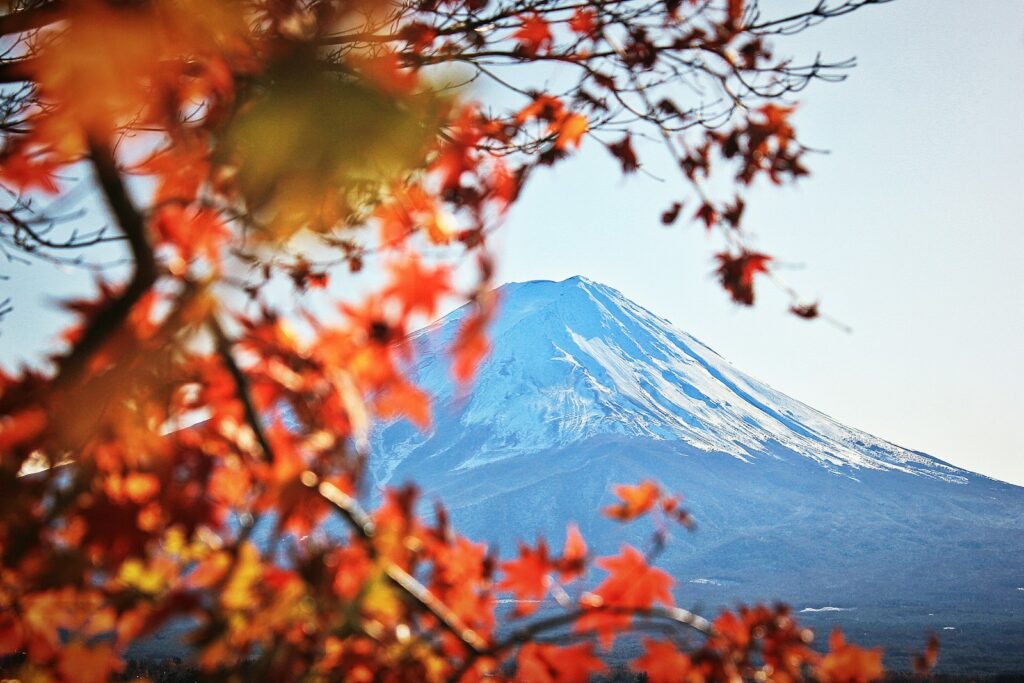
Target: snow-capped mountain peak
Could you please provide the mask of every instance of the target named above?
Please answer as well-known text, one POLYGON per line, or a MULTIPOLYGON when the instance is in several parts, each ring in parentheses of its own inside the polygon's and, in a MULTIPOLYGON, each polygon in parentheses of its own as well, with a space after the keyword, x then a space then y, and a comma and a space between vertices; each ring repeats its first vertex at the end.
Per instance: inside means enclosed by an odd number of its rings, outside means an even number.
POLYGON ((852 429, 738 370, 709 347, 605 285, 577 276, 559 282, 537 281, 507 284, 500 288, 500 312, 490 331, 494 350, 481 367, 473 390, 465 395, 452 383, 444 350, 456 332, 464 312, 457 310, 417 335, 421 358, 413 376, 435 397, 435 425, 431 433, 422 435, 406 424, 392 424, 379 429, 375 436, 375 479, 383 483, 400 462, 414 451, 445 452, 456 469, 472 468, 540 450, 563 447, 597 437, 628 437, 681 442, 697 451, 723 453, 751 463, 763 458, 805 457, 838 474, 856 477, 859 469, 894 470, 961 482, 963 472, 942 462, 852 429))

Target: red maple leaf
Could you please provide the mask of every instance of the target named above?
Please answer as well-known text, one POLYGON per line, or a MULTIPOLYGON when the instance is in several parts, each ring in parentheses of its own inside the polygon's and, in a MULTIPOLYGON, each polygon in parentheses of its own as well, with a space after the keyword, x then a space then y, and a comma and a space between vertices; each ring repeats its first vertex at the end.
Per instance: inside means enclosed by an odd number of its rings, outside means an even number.
POLYGON ((61 190, 54 177, 56 170, 62 165, 56 161, 29 154, 20 149, 9 153, 0 160, 0 180, 5 181, 19 191, 29 191, 33 189, 38 189, 48 194, 57 194, 61 190))
POLYGON ((830 651, 823 659, 818 667, 818 679, 824 683, 868 683, 882 678, 884 671, 882 663, 882 649, 866 649, 847 644, 840 629, 835 629, 830 636, 830 651))
POLYGON ((596 564, 601 568, 606 570, 611 574, 595 589, 594 594, 602 598, 604 604, 635 609, 648 609, 657 601, 666 604, 674 604, 670 590, 674 580, 669 574, 648 564, 642 553, 629 545, 624 545, 619 555, 602 558, 596 564))
POLYGON ((521 49, 527 56, 535 56, 542 50, 548 50, 553 42, 553 36, 548 23, 539 14, 535 13, 521 18, 521 26, 513 35, 514 39, 518 41, 521 49))
POLYGON ((161 209, 154 221, 154 229, 161 240, 174 246, 184 260, 189 260, 197 256, 203 256, 210 264, 220 265, 220 249, 230 236, 230 232, 216 211, 209 209, 186 208, 179 204, 169 204, 161 209))
POLYGON ((570 582, 584 573, 587 553, 587 546, 575 523, 570 523, 567 528, 567 534, 562 556, 558 563, 561 582, 570 582))
POLYGON ((639 167, 639 161, 631 143, 631 137, 628 133, 623 139, 616 143, 612 143, 607 146, 609 150, 620 162, 624 173, 631 173, 636 171, 639 167))
POLYGON ((400 301, 404 315, 420 313, 431 319, 435 316, 440 300, 453 291, 450 282, 451 269, 444 265, 433 267, 425 266, 418 256, 410 256, 390 264, 391 282, 385 292, 400 301))
POLYGON ((753 279, 755 274, 768 272, 767 265, 771 260, 770 256, 760 253, 748 251, 744 248, 737 256, 727 252, 722 252, 716 255, 720 265, 716 271, 722 285, 730 294, 733 300, 744 305, 752 305, 754 301, 753 279))
POLYGON ((636 485, 618 485, 613 488, 615 493, 623 502, 604 508, 603 512, 607 516, 617 520, 626 521, 634 519, 644 514, 653 508, 661 494, 660 488, 652 481, 648 480, 636 485))
POLYGON ((514 593, 519 601, 515 609, 517 616, 526 616, 534 612, 539 606, 539 602, 548 592, 548 575, 554 568, 549 558, 546 544, 542 540, 535 551, 524 544, 519 546, 519 559, 501 563, 501 569, 507 576, 496 585, 499 590, 508 590, 514 593))
POLYGON ((519 650, 516 680, 525 681, 532 683, 563 683, 567 681, 589 681, 594 674, 603 673, 607 667, 602 661, 594 656, 592 642, 562 647, 539 643, 527 643, 519 650))
POLYGON ((624 545, 619 555, 599 559, 596 565, 609 572, 609 576, 589 595, 585 596, 584 603, 594 608, 577 620, 575 628, 578 632, 596 632, 605 648, 610 648, 617 633, 629 627, 632 620, 629 610, 643 610, 651 608, 655 602, 671 605, 673 601, 670 589, 674 582, 671 576, 659 569, 650 566, 642 554, 630 545, 624 545))
POLYGON ((570 29, 579 34, 591 37, 595 37, 597 28, 596 19, 596 14, 592 8, 579 7, 569 21, 569 25, 570 29))
POLYGON ((698 209, 694 217, 703 221, 708 229, 712 228, 718 221, 718 211, 710 202, 704 202, 698 209))
POLYGON ((426 430, 429 426, 431 421, 430 398, 425 392, 407 381, 397 379, 387 384, 375 400, 374 405, 377 415, 383 419, 390 419, 400 417, 407 418, 421 429, 426 430))
POLYGON ((691 657, 680 652, 673 643, 648 638, 643 641, 646 653, 632 662, 632 669, 638 673, 644 673, 650 683, 679 683, 686 680, 691 668, 691 657))

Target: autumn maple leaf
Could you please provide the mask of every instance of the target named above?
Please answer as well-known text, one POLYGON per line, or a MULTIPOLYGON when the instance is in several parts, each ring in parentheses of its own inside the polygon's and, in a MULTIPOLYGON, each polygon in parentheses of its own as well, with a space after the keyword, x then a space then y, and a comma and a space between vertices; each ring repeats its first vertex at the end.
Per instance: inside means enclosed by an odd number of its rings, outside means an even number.
POLYGON ((660 488, 652 481, 648 480, 636 485, 618 485, 613 488, 615 493, 623 502, 604 508, 603 512, 606 516, 623 521, 628 521, 636 518, 644 514, 653 508, 661 494, 660 488))
POLYGON ((668 226, 672 225, 677 220, 683 205, 681 202, 674 202, 671 206, 662 213, 660 218, 663 225, 668 226))
POLYGON ((623 545, 620 555, 601 558, 596 565, 609 572, 609 576, 590 594, 584 596, 584 604, 593 608, 584 614, 577 622, 575 628, 579 632, 596 632, 605 648, 610 648, 616 635, 628 627, 633 619, 628 611, 649 609, 657 602, 669 605, 673 604, 671 588, 675 580, 664 571, 650 566, 642 554, 630 545, 623 545))
POLYGON ((572 16, 569 21, 569 28, 579 34, 594 38, 596 34, 596 14, 592 8, 579 7, 572 16))
POLYGON ((606 671, 607 667, 601 660, 594 656, 592 642, 562 647, 540 643, 527 643, 519 650, 516 680, 532 683, 562 683, 570 681, 589 681, 593 675, 606 671))
POLYGON ((631 173, 639 169, 639 162, 631 141, 631 137, 628 133, 622 140, 608 145, 609 150, 620 162, 624 173, 631 173))
POLYGON ((549 574, 554 568, 549 558, 546 544, 542 540, 534 550, 525 545, 519 545, 519 559, 501 563, 501 569, 507 576, 496 586, 500 590, 507 590, 513 592, 519 601, 515 609, 517 616, 526 616, 534 612, 539 606, 539 602, 546 594, 548 590, 549 574))
POLYGON ((374 402, 374 407, 378 416, 385 420, 400 417, 407 418, 422 430, 426 430, 429 426, 431 421, 430 398, 423 390, 404 380, 396 380, 387 384, 374 402))
POLYGON ((92 647, 76 642, 72 642, 62 647, 59 651, 59 660, 58 669, 66 680, 74 680, 83 683, 102 683, 108 681, 115 672, 119 672, 124 668, 124 664, 108 644, 98 644, 92 647))
POLYGON ((681 653, 673 643, 646 638, 643 642, 646 653, 633 661, 631 667, 636 673, 644 673, 650 683, 680 683, 686 680, 691 668, 691 659, 688 655, 681 653))
POLYGON ((714 227, 717 224, 719 216, 718 212, 714 205, 708 202, 703 202, 694 215, 694 217, 703 221, 707 229, 714 227))
POLYGON ((187 209, 178 204, 170 204, 162 208, 154 221, 154 229, 161 240, 174 246, 178 251, 183 259, 188 260, 196 256, 202 256, 211 264, 220 265, 220 249, 230 236, 229 230, 216 212, 208 209, 187 209))
POLYGON ((594 590, 594 594, 602 598, 604 604, 635 609, 648 609, 657 601, 666 604, 672 604, 673 600, 670 590, 675 580, 664 571, 649 565, 643 554, 630 545, 623 545, 619 555, 602 558, 596 562, 597 566, 608 571, 610 575, 594 590))
POLYGON ((567 116, 556 124, 552 124, 552 127, 556 129, 558 133, 555 145, 560 149, 564 149, 571 146, 578 148, 580 145, 582 136, 589 130, 589 124, 586 116, 579 114, 572 114, 567 116))
POLYGON ((767 265, 771 260, 770 256, 760 253, 743 249, 737 256, 727 252, 722 252, 716 255, 719 262, 719 266, 716 272, 722 285, 730 294, 733 300, 744 305, 752 305, 754 300, 753 279, 755 274, 768 272, 767 265))
POLYGON ((536 119, 546 120, 553 123, 566 117, 565 109, 565 105, 559 98, 546 94, 539 94, 534 98, 532 102, 519 111, 516 116, 516 120, 520 123, 524 123, 531 120, 536 119))
POLYGON ((582 575, 585 569, 585 564, 587 553, 587 546, 576 524, 571 522, 567 528, 567 534, 562 556, 558 563, 558 568, 561 582, 567 583, 582 575))
POLYGON ((453 291, 450 282, 451 268, 442 265, 434 267, 425 266, 418 256, 409 256, 390 264, 391 281, 385 292, 400 301, 404 315, 419 313, 431 319, 435 316, 440 300, 453 291))
POLYGON ((830 636, 830 651, 823 659, 818 667, 819 680, 823 683, 868 683, 882 678, 884 671, 882 663, 882 649, 866 649, 847 644, 840 629, 835 629, 830 636))
POLYGON ((554 39, 548 23, 539 14, 535 13, 521 18, 521 26, 513 35, 514 39, 518 41, 521 49, 527 56, 535 56, 542 50, 549 49, 554 39))
POLYGON ((60 163, 28 154, 21 149, 5 155, 0 161, 0 179, 20 191, 40 190, 48 194, 56 194, 60 192, 60 188, 55 179, 55 172, 61 165, 60 163))
POLYGON ((787 107, 777 105, 773 103, 768 103, 757 111, 764 116, 766 126, 772 135, 776 136, 781 141, 786 141, 792 138, 794 134, 794 130, 789 122, 789 118, 794 112, 796 107, 791 106, 787 107))
POLYGON ((749 628, 740 617, 731 611, 725 609, 714 621, 714 629, 716 639, 727 641, 729 646, 740 649, 745 649, 749 644, 751 637, 749 628))
POLYGON ((496 311, 496 297, 492 294, 478 299, 476 310, 466 318, 459 330, 451 349, 452 359, 452 370, 458 382, 465 385, 472 379, 477 367, 490 350, 490 344, 487 334, 487 326, 496 311))

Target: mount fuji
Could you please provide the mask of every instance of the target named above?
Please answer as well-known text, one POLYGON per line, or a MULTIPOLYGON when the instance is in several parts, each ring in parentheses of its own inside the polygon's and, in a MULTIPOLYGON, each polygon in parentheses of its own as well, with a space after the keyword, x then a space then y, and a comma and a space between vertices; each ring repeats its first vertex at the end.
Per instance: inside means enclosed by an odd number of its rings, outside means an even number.
POLYGON ((577 521, 595 553, 614 552, 623 541, 643 546, 651 529, 640 522, 624 525, 600 517, 599 510, 611 502, 610 485, 655 479, 668 490, 681 492, 699 527, 695 533, 675 532, 657 562, 677 578, 676 601, 709 611, 741 601, 780 599, 792 605, 804 622, 821 630, 838 624, 862 644, 886 646, 890 667, 909 668, 908 653, 920 649, 929 630, 941 635, 943 669, 968 672, 1024 671, 1024 489, 979 475, 851 428, 741 372, 706 345, 608 287, 577 276, 561 282, 537 281, 505 285, 499 291, 501 312, 490 329, 493 347, 469 392, 453 383, 445 353, 468 309, 459 309, 414 335, 419 360, 410 375, 435 398, 434 424, 425 434, 403 420, 379 426, 371 436, 370 478, 375 497, 383 487, 414 481, 429 499, 441 498, 461 532, 512 553, 516 542, 542 535, 557 546, 569 520, 577 521))

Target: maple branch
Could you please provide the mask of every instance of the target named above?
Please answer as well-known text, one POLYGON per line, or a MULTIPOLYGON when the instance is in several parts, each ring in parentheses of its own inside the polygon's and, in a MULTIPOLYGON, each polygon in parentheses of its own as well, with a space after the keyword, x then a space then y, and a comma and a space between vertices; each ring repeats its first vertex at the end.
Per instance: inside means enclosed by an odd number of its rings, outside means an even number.
POLYGON ((330 482, 321 481, 317 486, 318 493, 336 508, 362 539, 369 540, 375 535, 375 525, 371 517, 366 513, 355 499, 330 482))
POLYGON ((744 29, 749 32, 770 32, 766 29, 772 29, 772 32, 788 33, 801 31, 810 27, 814 24, 828 19, 837 17, 854 12, 865 6, 883 4, 893 1, 891 0, 851 0, 835 7, 829 7, 824 0, 820 0, 813 9, 787 16, 748 25, 744 29))
POLYGON ((37 63, 35 59, 31 58, 24 58, 0 63, 0 84, 6 84, 19 83, 33 80, 35 69, 37 63))
POLYGON ((672 606, 665 607, 631 608, 608 606, 596 606, 578 609, 540 620, 514 631, 507 637, 481 652, 472 654, 449 677, 449 683, 458 683, 479 657, 495 657, 512 647, 533 641, 540 634, 578 621, 583 616, 597 612, 663 619, 689 627, 708 637, 715 635, 712 623, 703 617, 685 609, 672 606))
POLYGON ((65 0, 51 0, 30 8, 9 12, 0 17, 0 35, 5 36, 41 28, 62 19, 66 4, 65 0))
POLYGON ((242 404, 246 420, 253 432, 263 454, 263 459, 270 464, 274 461, 274 455, 272 447, 266 435, 252 399, 248 381, 234 357, 232 350, 232 342, 227 336, 215 315, 210 315, 209 326, 214 335, 218 354, 230 373, 235 384, 237 398, 242 404))
MULTIPOLYGON (((442 601, 420 582, 394 562, 385 561, 384 568, 385 574, 393 584, 438 620, 446 630, 457 638, 470 652, 473 660, 488 651, 488 644, 482 637, 469 627, 442 601)), ((366 541, 372 540, 375 534, 375 526, 372 520, 355 499, 330 482, 312 478, 302 481, 311 488, 315 487, 320 496, 334 507, 350 525, 360 538, 366 541)))
POLYGON ((112 152, 106 143, 94 138, 89 139, 89 151, 99 185, 108 206, 115 218, 129 245, 135 268, 133 275, 120 297, 98 312, 88 323, 74 349, 59 364, 59 375, 61 382, 66 383, 75 380, 84 368, 89 358, 99 349, 109 336, 123 324, 134 306, 150 288, 156 280, 157 270, 155 258, 147 236, 143 218, 131 199, 123 182, 112 152))

